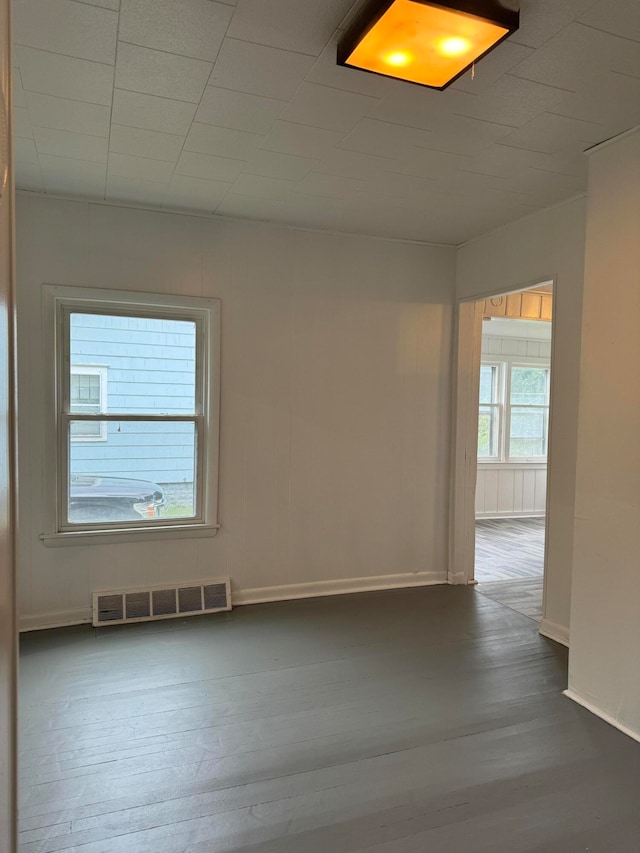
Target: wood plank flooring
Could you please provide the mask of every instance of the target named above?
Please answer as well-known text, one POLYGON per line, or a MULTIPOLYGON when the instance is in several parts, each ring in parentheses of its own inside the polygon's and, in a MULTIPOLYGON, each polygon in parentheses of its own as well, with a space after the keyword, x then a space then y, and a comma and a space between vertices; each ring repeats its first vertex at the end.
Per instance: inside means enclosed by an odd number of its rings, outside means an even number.
POLYGON ((638 853, 640 849, 640 746, 561 695, 566 683, 566 650, 539 636, 534 622, 468 587, 432 587, 243 607, 222 615, 98 630, 83 627, 23 635, 21 663, 21 853, 223 853, 584 853, 638 853))
POLYGON ((517 519, 476 519, 476 544, 475 577, 478 582, 478 591, 483 594, 538 622, 543 618, 543 591, 545 518, 521 518, 517 519))
POLYGON ((545 518, 522 518, 506 519, 476 519, 476 543, 475 576, 478 581, 517 580, 543 576, 544 567, 545 518))

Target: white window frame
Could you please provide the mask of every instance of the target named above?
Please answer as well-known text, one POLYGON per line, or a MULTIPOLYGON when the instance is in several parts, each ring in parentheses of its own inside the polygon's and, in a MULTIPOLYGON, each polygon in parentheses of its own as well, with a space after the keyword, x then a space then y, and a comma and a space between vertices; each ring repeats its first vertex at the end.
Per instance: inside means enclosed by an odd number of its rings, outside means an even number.
POLYGON ((505 375, 504 362, 491 357, 491 359, 482 359, 481 366, 497 367, 497 394, 498 400, 494 403, 479 403, 478 412, 482 408, 495 408, 498 412, 498 423, 497 456, 478 456, 478 462, 498 462, 502 461, 502 454, 504 442, 505 406, 505 375))
MULTIPOLYGON (((98 376, 100 381, 100 394, 99 405, 101 414, 108 412, 108 388, 107 377, 108 367, 101 365, 77 364, 71 364, 70 375, 85 375, 98 376)), ((107 441, 108 433, 106 422, 100 421, 100 435, 75 435, 70 439, 75 442, 102 442, 107 441)))
POLYGON ((219 528, 218 516, 219 419, 220 411, 220 300, 114 290, 101 290, 69 286, 43 285, 44 339, 49 365, 46 404, 48 414, 44 439, 45 446, 46 528, 41 537, 47 545, 81 544, 190 536, 213 536, 219 528), (120 421, 193 422, 196 433, 196 512, 194 518, 165 518, 95 523, 69 523, 68 518, 69 466, 69 421, 95 420, 120 421), (196 324, 196 403, 194 415, 123 414, 118 412, 81 415, 70 411, 70 315, 77 312, 190 321, 196 324))
MULTIPOLYGON (((497 366, 499 370, 500 408, 499 442, 498 455, 493 457, 486 457, 477 456, 477 464, 481 466, 485 465, 489 467, 499 465, 507 466, 532 465, 539 465, 547 463, 548 453, 550 397, 550 359, 521 356, 500 356, 492 355, 481 358, 481 365, 497 366), (511 392, 511 373, 513 367, 536 367, 546 369, 549 373, 549 402, 543 406, 535 404, 525 405, 516 405, 512 408, 547 409, 547 455, 539 456, 511 456, 510 452, 511 404, 510 400, 511 392)), ((478 405, 478 411, 489 404, 484 403, 478 405)))

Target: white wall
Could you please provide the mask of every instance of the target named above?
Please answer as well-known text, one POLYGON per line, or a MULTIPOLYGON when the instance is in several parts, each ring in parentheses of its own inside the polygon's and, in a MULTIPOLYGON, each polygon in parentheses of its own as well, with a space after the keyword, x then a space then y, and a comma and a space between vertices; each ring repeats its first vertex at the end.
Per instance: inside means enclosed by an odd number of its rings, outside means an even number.
POLYGON ((229 574, 236 597, 247 600, 344 589, 446 581, 449 483, 451 325, 455 280, 455 250, 365 238, 305 232, 254 223, 230 222, 22 195, 18 207, 18 256, 21 423, 21 473, 20 595, 22 624, 30 626, 88 619, 91 590, 229 574), (222 529, 215 538, 128 544, 48 548, 43 545, 42 432, 43 366, 50 357, 41 347, 41 286, 44 282, 221 297, 223 331, 220 514, 222 529))
POLYGON ((640 305, 640 129, 595 151, 590 157, 580 403, 579 414, 573 597, 571 614, 572 636, 569 673, 570 695, 640 739, 640 378, 640 336, 637 331, 640 305))
POLYGON ((584 260, 585 198, 580 198, 514 222, 471 242, 459 249, 457 261, 457 293, 459 299, 479 298, 503 291, 520 289, 554 278, 554 333, 552 375, 554 408, 550 438, 550 464, 548 484, 549 522, 547 529, 547 570, 546 574, 543 631, 564 638, 568 637, 570 613, 574 518, 577 420, 584 260))
MULTIPOLYGON (((475 509, 477 518, 521 517, 544 516, 546 509, 547 462, 478 462, 477 472, 475 509)), ((483 329, 481 349, 482 358, 490 360, 492 356, 526 359, 535 359, 536 363, 549 362, 551 353, 550 323, 492 319, 483 323, 483 329), (524 329, 531 337, 517 337, 518 326, 524 329), (509 324, 512 328, 507 336, 507 329, 503 324, 509 324), (494 327, 503 331, 498 334, 493 334, 494 327)))

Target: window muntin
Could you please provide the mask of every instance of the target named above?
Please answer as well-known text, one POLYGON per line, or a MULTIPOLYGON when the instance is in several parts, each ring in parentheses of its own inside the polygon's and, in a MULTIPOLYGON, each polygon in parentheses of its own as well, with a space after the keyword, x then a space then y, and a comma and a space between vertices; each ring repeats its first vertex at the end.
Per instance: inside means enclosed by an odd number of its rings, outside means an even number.
POLYGON ((512 357, 500 360, 483 361, 481 365, 478 428, 478 460, 482 462, 538 462, 546 460, 548 449, 548 428, 550 385, 550 370, 548 365, 522 363, 512 357))
MULTIPOLYGON (((99 414, 107 411, 107 368, 100 366, 71 364, 70 372, 70 411, 82 414, 86 413, 99 414)), ((106 441, 107 437, 106 425, 102 422, 94 422, 83 421, 75 422, 71 432, 71 441, 106 441)))
POLYGON ((214 300, 45 286, 45 301, 56 330, 49 338, 55 350, 55 450, 47 477, 54 499, 45 540, 79 534, 140 532, 144 530, 201 527, 203 536, 217 529, 217 475, 219 415, 219 300, 214 300), (96 381, 75 377, 80 371, 93 378, 97 367, 78 364, 79 360, 97 360, 95 353, 101 354, 103 391, 99 404, 96 381), (101 446, 96 441, 96 435, 106 436, 101 446), (107 383, 109 390, 108 411, 106 405, 107 383))

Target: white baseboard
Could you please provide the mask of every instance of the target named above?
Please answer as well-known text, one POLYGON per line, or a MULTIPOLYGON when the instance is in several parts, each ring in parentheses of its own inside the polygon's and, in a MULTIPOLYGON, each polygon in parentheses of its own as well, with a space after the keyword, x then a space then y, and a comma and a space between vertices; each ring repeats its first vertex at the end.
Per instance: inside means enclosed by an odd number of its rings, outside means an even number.
POLYGON ((92 614, 91 605, 86 608, 81 609, 40 614, 41 615, 23 616, 19 617, 19 629, 21 633, 24 632, 54 628, 65 627, 92 622, 92 614))
POLYGON ((626 735, 639 742, 640 742, 640 733, 626 726, 616 719, 600 709, 591 702, 583 697, 577 692, 569 688, 562 693, 573 701, 580 705, 601 719, 614 727, 626 735))
POLYGON ((332 580, 241 590, 232 590, 232 605, 241 605, 354 593, 369 591, 447 584, 447 572, 422 572, 338 580, 332 580))
MULTIPOLYGON (((447 572, 422 572, 368 577, 342 580, 333 580, 240 590, 232 589, 231 601, 234 606, 362 592, 369 591, 447 584, 447 572)), ((49 613, 20 617, 20 631, 24 632, 92 623, 92 615, 91 606, 84 609, 49 613)))
POLYGON ((544 636, 569 648, 569 629, 565 626, 563 626, 546 619, 542 619, 539 629, 539 633, 544 636))

